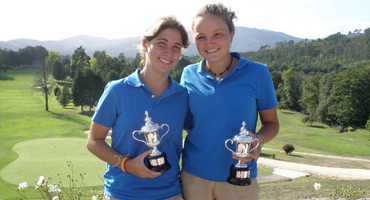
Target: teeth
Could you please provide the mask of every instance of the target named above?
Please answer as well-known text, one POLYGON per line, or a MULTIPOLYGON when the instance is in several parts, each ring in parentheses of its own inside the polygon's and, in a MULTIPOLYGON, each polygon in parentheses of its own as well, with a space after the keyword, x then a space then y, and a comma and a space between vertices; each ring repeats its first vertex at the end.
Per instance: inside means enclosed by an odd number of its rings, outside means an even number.
POLYGON ((171 63, 170 61, 160 58, 161 61, 168 64, 171 63))
POLYGON ((217 51, 217 49, 213 49, 211 50, 207 50, 207 52, 212 53, 217 51))

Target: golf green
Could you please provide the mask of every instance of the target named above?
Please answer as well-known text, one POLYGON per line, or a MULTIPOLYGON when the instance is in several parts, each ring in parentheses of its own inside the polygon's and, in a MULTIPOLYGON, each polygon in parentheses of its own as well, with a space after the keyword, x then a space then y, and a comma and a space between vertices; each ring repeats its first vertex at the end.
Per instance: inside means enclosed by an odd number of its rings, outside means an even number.
POLYGON ((60 184, 59 176, 63 185, 64 186, 69 186, 70 179, 68 176, 73 177, 74 180, 77 180, 77 185, 90 186, 103 184, 103 174, 105 170, 105 163, 97 158, 88 151, 86 147, 86 140, 77 138, 52 138, 48 139, 44 139, 32 140, 16 144, 13 149, 19 156, 16 160, 5 167, 0 173, 1 178, 10 183, 15 184, 22 182, 27 182, 29 186, 34 186, 41 175, 46 179, 51 178, 50 184, 60 184), (83 181, 80 174, 83 174, 83 181))

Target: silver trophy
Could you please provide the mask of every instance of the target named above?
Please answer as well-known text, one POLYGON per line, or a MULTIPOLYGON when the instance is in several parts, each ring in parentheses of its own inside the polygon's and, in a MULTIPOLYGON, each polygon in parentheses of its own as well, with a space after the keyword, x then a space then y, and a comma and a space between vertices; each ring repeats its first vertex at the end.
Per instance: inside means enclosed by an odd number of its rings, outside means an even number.
POLYGON ((157 148, 157 147, 160 143, 162 139, 169 131, 169 126, 166 124, 162 124, 160 127, 159 125, 152 122, 150 117, 149 116, 147 111, 145 111, 146 118, 145 119, 145 124, 141 129, 140 131, 138 130, 133 131, 132 136, 137 141, 145 143, 148 147, 153 148, 152 152, 151 153, 147 158, 149 162, 149 167, 147 167, 153 171, 159 172, 163 172, 169 170, 172 166, 168 163, 167 158, 165 152, 160 152, 157 148), (167 127, 167 131, 161 136, 163 137, 159 137, 159 129, 163 129, 164 125, 165 126, 167 127), (135 133, 144 134, 145 141, 143 140, 138 139, 135 137, 135 133))
MULTIPOLYGON (((248 134, 248 132, 245 127, 246 123, 244 122, 243 121, 241 130, 240 131, 239 135, 235 135, 232 139, 226 139, 225 144, 226 148, 238 157, 247 157, 250 153, 251 152, 259 146, 259 140, 256 138, 254 138, 248 134), (229 141, 230 141, 232 145, 235 141, 236 148, 236 151, 231 150, 227 145, 229 141), (254 141, 258 142, 256 146, 254 148, 250 149, 251 145, 254 141)), ((230 170, 230 175, 227 179, 227 182, 234 185, 250 185, 251 182, 250 177, 250 168, 246 163, 242 162, 241 163, 240 159, 236 165, 231 165, 230 170)))

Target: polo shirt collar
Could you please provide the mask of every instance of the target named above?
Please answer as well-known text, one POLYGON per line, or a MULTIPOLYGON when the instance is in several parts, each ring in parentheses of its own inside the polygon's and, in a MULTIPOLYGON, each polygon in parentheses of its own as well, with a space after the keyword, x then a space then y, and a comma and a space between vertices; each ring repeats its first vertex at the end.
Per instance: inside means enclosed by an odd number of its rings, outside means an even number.
MULTIPOLYGON (((144 84, 140 78, 139 74, 141 70, 139 69, 136 70, 136 71, 127 77, 127 83, 132 86, 135 87, 139 87, 144 86, 144 84)), ((170 84, 168 88, 166 90, 171 94, 175 93, 182 92, 182 88, 178 83, 173 80, 171 76, 168 76, 170 80, 170 84)))
POLYGON ((137 69, 136 71, 128 76, 127 79, 128 84, 134 87, 139 87, 144 85, 144 84, 141 80, 139 76, 140 70, 141 69, 137 69))

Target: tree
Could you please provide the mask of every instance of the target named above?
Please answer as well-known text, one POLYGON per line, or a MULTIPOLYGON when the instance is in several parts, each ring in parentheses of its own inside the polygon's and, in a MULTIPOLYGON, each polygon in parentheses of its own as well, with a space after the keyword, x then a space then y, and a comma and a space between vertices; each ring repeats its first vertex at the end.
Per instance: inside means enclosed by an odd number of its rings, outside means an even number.
POLYGON ((312 123, 316 121, 316 110, 318 106, 319 102, 319 83, 321 74, 316 74, 318 75, 311 76, 303 82, 303 88, 302 97, 299 101, 303 108, 304 108, 304 112, 308 114, 303 120, 304 123, 310 123, 312 126, 312 123))
POLYGON ((87 89, 87 85, 84 79, 82 71, 79 70, 75 76, 73 80, 72 89, 72 96, 73 104, 76 106, 81 106, 81 111, 83 111, 83 107, 85 106, 87 102, 86 98, 87 94, 86 94, 87 92, 86 87, 87 89))
POLYGON ((48 103, 50 95, 52 90, 53 84, 50 79, 49 72, 49 71, 45 64, 45 60, 48 54, 48 52, 45 48, 40 46, 36 46, 35 48, 35 52, 36 64, 37 62, 39 64, 39 68, 36 72, 34 81, 36 86, 36 89, 38 89, 45 100, 45 110, 49 112, 49 107, 48 103))
POLYGON ((64 80, 66 77, 66 70, 62 61, 62 56, 56 51, 49 51, 48 57, 46 59, 46 65, 52 72, 53 77, 57 80, 64 80))
POLYGON ((69 88, 65 86, 64 86, 61 93, 58 97, 58 101, 64 108, 71 102, 71 98, 72 96, 69 88))
POLYGON ((73 55, 72 56, 70 67, 71 72, 70 73, 71 78, 74 78, 75 74, 79 71, 82 71, 85 67, 89 67, 90 66, 89 59, 90 61, 90 57, 85 53, 85 49, 81 46, 75 50, 73 55))
POLYGON ((49 111, 49 107, 48 103, 52 90, 53 84, 50 79, 49 71, 45 65, 44 63, 43 65, 39 66, 37 71, 36 72, 34 81, 35 83, 35 87, 40 93, 45 100, 45 110, 48 111, 49 111))
POLYGON ((347 127, 351 126, 354 127, 361 127, 365 126, 368 116, 370 116, 370 83, 369 79, 370 75, 370 66, 364 67, 353 68, 342 72, 337 75, 333 80, 333 87, 330 95, 328 99, 329 103, 332 105, 332 109, 328 111, 330 114, 335 115, 338 121, 342 126, 347 127))
POLYGON ((336 121, 336 119, 335 115, 329 113, 329 109, 330 111, 332 109, 332 105, 329 103, 328 99, 332 90, 333 85, 333 81, 332 81, 335 77, 337 72, 333 71, 331 72, 323 75, 320 80, 319 83, 319 90, 318 105, 316 109, 316 114, 319 121, 330 126, 334 125, 336 121))
POLYGON ((302 81, 300 77, 298 72, 293 68, 289 68, 288 70, 284 71, 282 77, 284 84, 283 88, 284 90, 284 95, 283 100, 285 100, 289 108, 296 111, 300 111, 301 109, 300 105, 299 104, 299 100, 301 97, 302 92, 301 89, 302 81))
POLYGON ((83 107, 85 106, 89 106, 91 112, 91 108, 96 105, 97 102, 104 89, 104 83, 101 76, 100 75, 89 68, 86 68, 82 71, 78 71, 76 76, 73 82, 72 89, 72 96, 73 102, 75 106, 81 106, 81 111, 83 111, 83 107))

